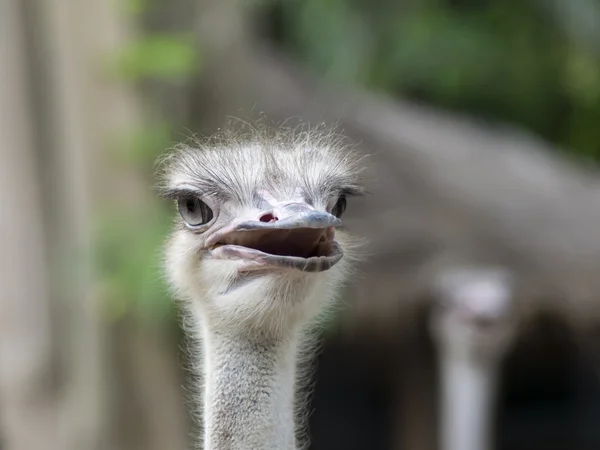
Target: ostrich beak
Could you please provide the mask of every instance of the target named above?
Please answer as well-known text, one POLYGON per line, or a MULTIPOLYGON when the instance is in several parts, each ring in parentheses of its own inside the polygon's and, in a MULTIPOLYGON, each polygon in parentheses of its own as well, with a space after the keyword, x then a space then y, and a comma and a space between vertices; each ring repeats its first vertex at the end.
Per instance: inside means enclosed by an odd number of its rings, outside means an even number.
POLYGON ((328 212, 317 210, 306 204, 293 202, 285 204, 272 210, 263 212, 255 219, 236 221, 208 238, 207 245, 213 258, 241 260, 245 263, 243 270, 274 268, 290 268, 310 272, 316 272, 328 270, 342 258, 343 253, 335 238, 334 228, 342 224, 341 220, 328 212))

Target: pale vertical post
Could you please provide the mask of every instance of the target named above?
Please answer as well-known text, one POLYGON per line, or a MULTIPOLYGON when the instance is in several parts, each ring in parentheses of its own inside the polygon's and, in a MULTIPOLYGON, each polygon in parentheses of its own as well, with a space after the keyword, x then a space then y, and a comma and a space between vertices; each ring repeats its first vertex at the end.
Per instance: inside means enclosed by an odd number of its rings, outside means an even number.
POLYGON ((510 275, 501 269, 490 268, 451 269, 442 274, 436 287, 436 301, 431 324, 432 334, 437 345, 440 371, 439 436, 439 447, 443 450, 493 450, 494 416, 501 364, 514 335, 516 327, 513 283, 510 275))

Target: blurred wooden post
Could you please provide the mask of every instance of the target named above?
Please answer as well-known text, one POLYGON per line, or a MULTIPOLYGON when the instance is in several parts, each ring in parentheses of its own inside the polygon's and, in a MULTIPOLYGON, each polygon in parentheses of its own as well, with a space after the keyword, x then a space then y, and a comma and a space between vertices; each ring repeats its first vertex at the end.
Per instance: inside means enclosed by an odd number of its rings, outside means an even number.
POLYGON ((474 268, 451 270, 442 274, 437 293, 438 304, 433 316, 432 327, 433 336, 438 346, 440 365, 440 424, 439 447, 444 450, 492 450, 494 446, 493 424, 500 365, 516 330, 516 323, 514 314, 513 291, 510 278, 503 270, 474 268))
POLYGON ((44 86, 39 118, 42 129, 46 164, 44 175, 46 204, 50 214, 49 233, 51 245, 53 301, 57 312, 55 319, 58 352, 61 365, 60 404, 58 414, 58 428, 61 450, 96 450, 113 448, 107 421, 108 390, 106 383, 107 368, 104 348, 105 330, 102 325, 94 282, 91 224, 94 204, 91 189, 93 158, 100 135, 94 133, 95 108, 89 97, 95 87, 89 82, 86 56, 76 51, 88 43, 88 35, 80 33, 91 28, 99 19, 91 9, 80 15, 73 6, 81 3, 56 0, 29 3, 29 24, 39 29, 34 43, 39 71, 35 75, 37 83, 44 86))
POLYGON ((36 165, 34 137, 36 133, 32 110, 24 28, 22 4, 19 0, 3 0, 0 4, 0 229, 0 447, 5 450, 59 449, 56 432, 55 399, 52 382, 52 340, 44 230, 46 224, 42 212, 41 188, 36 165))

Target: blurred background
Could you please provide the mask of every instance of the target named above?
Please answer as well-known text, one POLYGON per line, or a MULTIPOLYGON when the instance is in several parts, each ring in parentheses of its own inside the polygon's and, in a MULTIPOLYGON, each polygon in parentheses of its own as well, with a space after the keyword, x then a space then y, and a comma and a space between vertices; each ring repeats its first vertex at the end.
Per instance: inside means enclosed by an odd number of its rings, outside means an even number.
POLYGON ((596 0, 78 0, 1 0, 0 13, 0 450, 182 450, 188 447, 193 428, 186 340, 180 331, 177 306, 169 296, 161 272, 161 248, 171 226, 174 206, 155 197, 155 159, 174 143, 219 129, 233 116, 276 124, 288 119, 335 125, 369 155, 369 195, 349 202, 346 225, 369 242, 364 265, 344 296, 346 308, 327 326, 317 368, 310 429, 313 449, 461 450, 448 444, 461 393, 474 389, 478 398, 489 394, 490 402, 464 401, 489 423, 466 425, 485 429, 485 449, 587 450, 600 448, 600 389, 596 324, 600 318, 600 188, 596 165, 600 157, 600 3, 596 0), (486 381, 481 388, 455 378, 458 365, 479 373, 486 381), (482 284, 502 289, 490 304, 489 290, 467 289, 482 284))

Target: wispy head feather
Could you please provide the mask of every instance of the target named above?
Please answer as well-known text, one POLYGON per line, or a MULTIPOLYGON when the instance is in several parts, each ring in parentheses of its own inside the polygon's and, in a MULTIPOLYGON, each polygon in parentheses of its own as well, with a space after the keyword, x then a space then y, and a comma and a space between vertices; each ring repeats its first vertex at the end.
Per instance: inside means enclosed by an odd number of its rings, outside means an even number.
POLYGON ((177 145, 159 161, 160 185, 161 193, 167 197, 176 196, 178 188, 183 184, 190 184, 205 195, 232 198, 241 203, 251 201, 257 189, 266 188, 282 191, 300 187, 308 199, 318 198, 327 193, 337 193, 351 196, 361 194, 363 190, 361 182, 362 164, 361 157, 347 139, 330 128, 320 126, 315 128, 305 125, 294 127, 270 127, 262 123, 254 124, 235 122, 206 139, 193 138, 187 143, 177 145))

